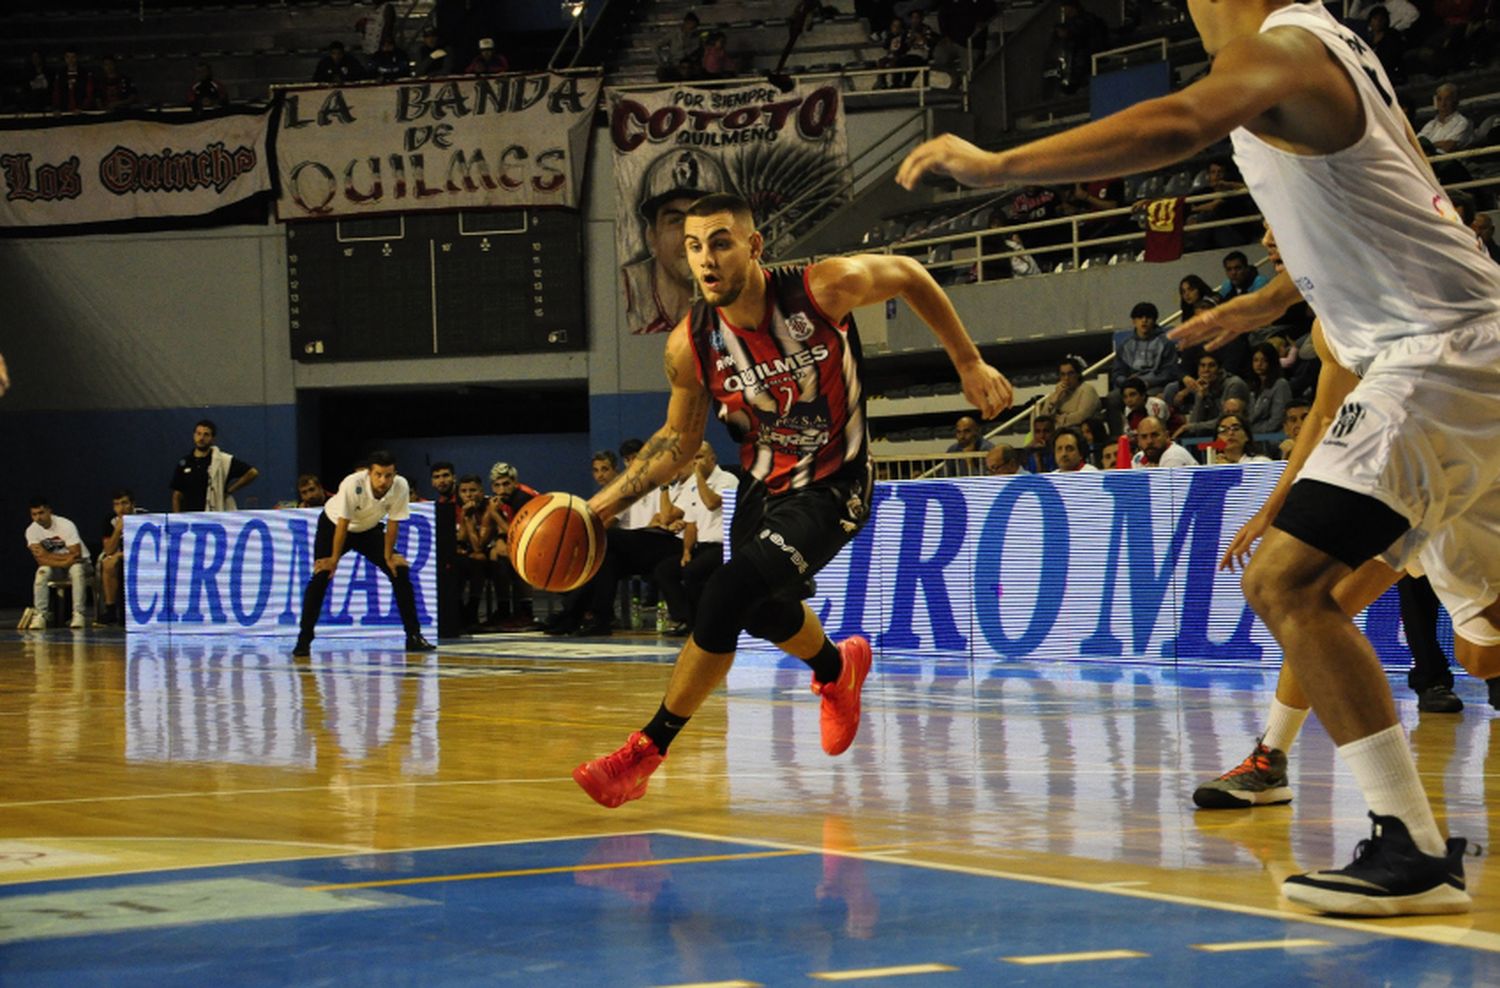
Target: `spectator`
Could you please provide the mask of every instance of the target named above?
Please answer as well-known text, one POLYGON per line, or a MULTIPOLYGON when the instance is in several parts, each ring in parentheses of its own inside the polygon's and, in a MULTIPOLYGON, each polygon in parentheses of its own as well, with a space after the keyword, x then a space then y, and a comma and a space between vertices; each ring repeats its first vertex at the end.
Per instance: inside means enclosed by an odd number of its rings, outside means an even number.
POLYGON ((1078 425, 1098 414, 1101 406, 1100 399, 1092 385, 1083 381, 1084 363, 1080 357, 1068 356, 1059 361, 1058 382, 1052 391, 1038 403, 1039 413, 1053 416, 1057 428, 1065 428, 1078 425))
POLYGON ((30 523, 25 533, 26 542, 38 566, 33 587, 33 615, 29 627, 34 630, 43 630, 47 627, 48 583, 52 580, 70 579, 72 588, 72 613, 71 628, 80 629, 87 627, 84 615, 88 581, 86 563, 90 555, 75 526, 70 520, 52 513, 49 498, 38 496, 30 501, 30 523))
MULTIPOLYGON (((1226 196, 1191 205, 1184 225, 1190 227, 1243 214, 1251 208, 1245 199, 1232 197, 1228 194, 1245 192, 1245 186, 1232 178, 1229 167, 1223 160, 1214 160, 1207 165, 1204 183, 1192 190, 1194 195, 1213 193, 1226 194, 1226 196)), ((1203 250, 1227 247, 1242 243, 1245 239, 1240 230, 1233 226, 1222 226, 1192 234, 1192 249, 1203 250)))
POLYGON ((382 36, 379 48, 370 58, 369 66, 373 78, 382 82, 389 82, 408 76, 411 71, 411 64, 405 51, 397 46, 394 38, 390 33, 382 36))
MULTIPOLYGON (((479 621, 478 612, 490 579, 500 577, 500 567, 492 564, 491 549, 496 545, 496 534, 488 515, 489 506, 485 497, 483 482, 477 474, 467 474, 457 480, 458 522, 456 545, 457 569, 461 577, 462 598, 461 615, 462 626, 468 634, 478 629, 479 621)), ((506 558, 502 555, 499 560, 502 564, 506 558)))
POLYGON ((212 66, 206 61, 199 60, 195 66, 196 78, 189 90, 187 100, 189 106, 198 111, 222 108, 229 103, 227 89, 214 78, 212 66))
POLYGON ((1122 389, 1126 381, 1133 378, 1142 381, 1149 393, 1158 393, 1168 384, 1176 379, 1178 372, 1178 356, 1176 344, 1160 331, 1158 325, 1158 309, 1153 303, 1142 301, 1133 306, 1130 314, 1133 330, 1129 337, 1118 333, 1114 348, 1114 360, 1110 369, 1111 391, 1106 395, 1107 412, 1112 428, 1122 432, 1124 411, 1122 389))
POLYGON ((256 468, 215 446, 217 427, 211 420, 204 419, 195 424, 192 452, 178 461, 171 485, 173 513, 208 511, 234 511, 237 506, 232 495, 259 477, 256 468))
POLYGON ((419 46, 415 69, 415 74, 420 77, 430 77, 444 75, 448 54, 441 44, 436 28, 430 25, 423 30, 421 43, 419 46))
MULTIPOLYGON (((498 462, 492 465, 489 476, 493 495, 488 502, 485 515, 486 533, 484 540, 490 547, 490 557, 497 561, 509 559, 508 534, 510 523, 521 508, 539 494, 535 489, 519 481, 517 468, 505 462, 498 462)), ((506 617, 521 624, 532 620, 532 600, 529 586, 517 577, 513 566, 506 565, 495 568, 500 608, 506 617)))
POLYGON ((1138 449, 1131 461, 1132 468, 1196 466, 1197 462, 1189 451, 1171 440, 1164 424, 1157 418, 1147 416, 1137 425, 1136 442, 1138 449))
MULTIPOLYGON (((982 436, 979 422, 970 416, 963 416, 956 422, 954 434, 955 440, 944 452, 950 454, 973 454, 987 451, 992 448, 992 444, 982 436)), ((943 476, 954 477, 978 475, 982 469, 982 458, 975 456, 961 458, 949 459, 944 464, 943 476)))
POLYGON ((124 519, 137 512, 133 494, 129 489, 120 489, 114 493, 112 501, 112 512, 105 523, 99 563, 99 572, 103 598, 100 623, 108 625, 124 625, 121 595, 123 585, 124 551, 124 519))
POLYGON ((40 112, 48 110, 52 106, 53 90, 56 74, 47 64, 43 53, 39 50, 31 50, 25 70, 22 98, 23 109, 30 112, 40 112))
POLYGON ((430 465, 430 484, 435 495, 435 515, 434 550, 437 563, 438 627, 440 637, 456 636, 462 632, 462 598, 467 565, 459 552, 457 535, 461 519, 461 507, 457 495, 457 483, 454 465, 448 461, 437 461, 430 465))
MULTIPOLYGON (((1393 85, 1404 85, 1406 78, 1403 64, 1406 50, 1406 42, 1403 33, 1392 25, 1392 15, 1388 6, 1379 4, 1370 10, 1366 22, 1365 35, 1393 85)), ((1417 9, 1405 0, 1391 0, 1404 5, 1415 15, 1417 9)))
POLYGON ((297 480, 297 508, 320 508, 324 506, 330 494, 324 487, 316 474, 306 473, 299 476, 297 480))
POLYGON ((476 56, 465 69, 465 74, 478 75, 490 75, 503 73, 509 70, 508 59, 497 51, 493 38, 485 37, 478 41, 478 50, 476 56))
POLYGON ((1285 411, 1291 399, 1291 387, 1282 374, 1282 368, 1276 348, 1268 341, 1253 347, 1251 363, 1252 373, 1248 411, 1248 428, 1255 434, 1282 432, 1285 411))
MULTIPOLYGON (((1356 25, 1374 15, 1376 11, 1385 11, 1386 20, 1391 28, 1399 32, 1408 32, 1420 17, 1420 10, 1409 0, 1355 0, 1347 12, 1349 22, 1356 25)), ((1390 65, 1386 62, 1386 67, 1389 74, 1390 65)))
POLYGON ((1256 291, 1265 286, 1269 279, 1250 264, 1243 251, 1235 250, 1225 255, 1222 263, 1226 278, 1217 293, 1222 301, 1227 301, 1235 297, 1256 291))
POLYGON ((702 63, 703 49, 703 37, 700 31, 700 20, 697 14, 690 10, 684 14, 679 27, 666 35, 658 45, 658 80, 666 82, 681 81, 692 78, 702 63))
POLYGON ((334 41, 328 45, 327 53, 316 65, 312 81, 318 83, 337 86, 359 81, 365 77, 364 69, 359 61, 347 53, 342 42, 334 41))
POLYGON ((81 65, 77 51, 70 48, 64 52, 64 68, 55 77, 52 98, 52 108, 58 112, 74 112, 98 109, 94 76, 81 65))
POLYGON ((1182 279, 1179 285, 1180 322, 1185 322, 1197 314, 1215 306, 1221 301, 1220 297, 1205 280, 1196 275, 1190 274, 1182 279))
POLYGON ((1311 406, 1309 401, 1305 400, 1294 399, 1287 405, 1282 427, 1285 437, 1279 445, 1279 451, 1281 459, 1287 459, 1290 454, 1311 406))
POLYGON ((1495 229, 1492 217, 1486 213, 1477 213, 1470 226, 1474 231, 1492 260, 1500 264, 1500 245, 1495 242, 1495 229))
POLYGON ((117 110, 133 105, 137 100, 137 92, 130 78, 120 73, 116 59, 107 55, 101 61, 102 73, 98 81, 97 85, 100 107, 106 110, 117 110))
POLYGON ((602 489, 615 479, 619 472, 619 461, 615 452, 605 449, 594 452, 591 464, 593 478, 597 486, 602 489))
POLYGON ((1092 471, 1097 472, 1098 468, 1089 462, 1086 457, 1086 443, 1079 431, 1071 427, 1066 427, 1058 430, 1051 441, 1054 454, 1055 472, 1061 473, 1068 472, 1092 471))
POLYGON ((1188 378, 1174 399, 1178 409, 1185 409, 1186 424, 1175 434, 1212 431, 1223 411, 1223 402, 1230 397, 1249 402, 1249 388, 1243 380, 1235 375, 1225 373, 1217 357, 1206 352, 1199 359, 1197 378, 1188 378))
POLYGON ((1008 476, 1023 472, 1021 465, 1021 459, 1016 449, 1008 445, 1002 444, 993 447, 986 455, 985 459, 986 469, 986 474, 992 476, 1008 476))
POLYGON ((1033 419, 1031 441, 1023 450, 1023 466, 1028 472, 1037 474, 1051 472, 1056 466, 1052 441, 1055 425, 1054 419, 1048 415, 1036 415, 1033 419))
POLYGON ((1458 112, 1459 96, 1457 87, 1451 83, 1444 83, 1435 90, 1432 102, 1437 113, 1418 133, 1418 138, 1424 152, 1430 155, 1466 149, 1472 142, 1474 130, 1472 122, 1463 114, 1458 112))
POLYGON ((1257 462, 1270 462, 1268 457, 1255 452, 1256 446, 1253 432, 1249 429, 1246 419, 1238 414, 1225 414, 1220 419, 1216 429, 1217 441, 1212 447, 1215 451, 1210 462, 1234 464, 1257 462))
MULTIPOLYGON (((889 68, 908 64, 905 60, 908 53, 908 44, 905 21, 898 16, 892 16, 889 26, 882 39, 886 52, 875 62, 878 68, 889 68)), ((898 88, 901 84, 901 76, 896 74, 888 76, 883 74, 876 78, 875 89, 898 88)))
POLYGON ((1112 463, 1108 455, 1111 446, 1110 435, 1103 419, 1094 416, 1079 424, 1077 428, 1084 441, 1084 459, 1098 469, 1107 469, 1112 463))
POLYGON ((692 628, 703 589, 708 579, 723 563, 724 522, 722 493, 739 485, 736 477, 718 466, 716 454, 707 441, 701 444, 692 464, 692 471, 677 502, 684 513, 681 555, 663 559, 654 570, 655 581, 676 624, 671 633, 675 636, 685 636, 692 628))
POLYGON ((708 34, 705 40, 698 77, 704 79, 732 78, 738 71, 737 61, 727 52, 727 35, 722 31, 713 31, 708 34))
MULTIPOLYGON (((919 7, 910 10, 907 15, 906 36, 908 65, 917 66, 925 66, 930 63, 933 50, 937 40, 936 34, 930 26, 925 23, 925 12, 919 7)), ((906 84, 910 85, 910 76, 906 84)))

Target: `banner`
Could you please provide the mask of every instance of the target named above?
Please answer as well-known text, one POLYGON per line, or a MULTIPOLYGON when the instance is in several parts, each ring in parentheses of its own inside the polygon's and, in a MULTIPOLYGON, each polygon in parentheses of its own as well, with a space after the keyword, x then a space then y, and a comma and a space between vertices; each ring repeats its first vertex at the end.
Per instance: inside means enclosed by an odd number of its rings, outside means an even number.
POLYGON ((731 191, 748 200, 758 224, 781 211, 811 189, 824 189, 799 205, 800 213, 826 207, 847 162, 847 141, 841 95, 837 83, 821 86, 800 86, 788 92, 763 84, 724 89, 682 87, 643 92, 610 92, 610 129, 617 189, 617 247, 626 298, 626 327, 635 334, 667 332, 687 314, 695 291, 682 242, 682 212, 693 199, 712 192, 731 191))
MULTIPOLYGON (((1032 475, 876 484, 869 524, 816 578, 817 596, 807 602, 835 640, 861 633, 891 657, 930 655, 967 656, 977 661, 1030 660, 1155 662, 1176 660, 1278 666, 1281 649, 1245 601, 1238 573, 1217 569, 1223 551, 1239 528, 1265 502, 1284 465, 1272 464, 1032 475)), ((1412 662, 1401 638, 1398 595, 1392 589, 1357 619, 1383 661, 1405 668, 1412 662)), ((1438 633, 1446 649, 1452 646, 1452 626, 1445 614, 1438 633)))
POLYGON ((38 227, 204 215, 270 189, 271 181, 266 152, 268 117, 264 112, 230 114, 181 122, 129 119, 36 128, 0 129, 0 169, 6 192, 0 203, 0 227, 38 227))
POLYGON ((280 220, 351 216, 377 213, 548 205, 577 207, 585 163, 590 128, 602 81, 598 75, 540 73, 407 81, 383 85, 302 88, 280 92, 275 151, 281 189, 276 211, 280 220))
MULTIPOLYGON (((314 540, 320 508, 288 510, 131 515, 125 521, 125 598, 128 631, 179 634, 295 634, 298 630, 303 594, 312 574, 314 540)), ((332 578, 317 627, 317 636, 400 634, 403 628, 389 580, 357 553, 346 553, 332 578)), ((396 549, 410 564, 419 622, 432 633, 436 622, 436 567, 432 504, 411 504, 411 518, 401 522, 396 549)))

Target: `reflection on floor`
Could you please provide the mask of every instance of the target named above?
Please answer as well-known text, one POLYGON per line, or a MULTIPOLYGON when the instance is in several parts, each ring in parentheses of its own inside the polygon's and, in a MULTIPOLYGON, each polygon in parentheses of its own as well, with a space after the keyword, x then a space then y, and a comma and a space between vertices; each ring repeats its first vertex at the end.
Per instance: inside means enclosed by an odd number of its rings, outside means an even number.
MULTIPOLYGON (((612 812, 593 806, 567 777, 575 762, 614 747, 657 706, 674 646, 646 639, 559 643, 533 636, 497 637, 409 657, 387 643, 320 641, 311 660, 290 660, 285 643, 262 639, 101 637, 56 632, 0 638, 0 810, 0 951, 6 976, 25 984, 422 983, 776 984, 813 978, 944 977, 956 983, 1250 981, 1456 985, 1500 983, 1500 897, 1486 887, 1487 858, 1470 859, 1477 912, 1467 917, 1369 923, 1308 918, 1279 903, 1275 886, 1284 873, 1345 860, 1367 828, 1362 801, 1315 722, 1292 752, 1294 804, 1243 812, 1195 813, 1187 798, 1194 784, 1240 760, 1260 729, 1275 670, 1152 663, 991 663, 880 655, 869 683, 860 740, 838 760, 822 755, 805 666, 771 652, 742 654, 724 690, 694 719, 642 800, 612 812)), ((1448 827, 1487 846, 1499 739, 1482 685, 1462 678, 1463 715, 1421 715, 1400 682, 1395 692, 1425 780, 1448 827)))

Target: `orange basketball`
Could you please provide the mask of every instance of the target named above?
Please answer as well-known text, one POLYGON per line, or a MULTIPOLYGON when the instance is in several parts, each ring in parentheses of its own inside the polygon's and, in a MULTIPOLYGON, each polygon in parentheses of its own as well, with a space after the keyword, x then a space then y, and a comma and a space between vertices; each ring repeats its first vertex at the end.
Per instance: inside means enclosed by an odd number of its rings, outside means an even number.
POLYGON ((535 588, 556 592, 572 590, 586 582, 598 572, 605 553, 606 533, 604 525, 582 499, 567 493, 544 493, 527 502, 511 521, 508 535, 510 559, 517 574, 535 588))

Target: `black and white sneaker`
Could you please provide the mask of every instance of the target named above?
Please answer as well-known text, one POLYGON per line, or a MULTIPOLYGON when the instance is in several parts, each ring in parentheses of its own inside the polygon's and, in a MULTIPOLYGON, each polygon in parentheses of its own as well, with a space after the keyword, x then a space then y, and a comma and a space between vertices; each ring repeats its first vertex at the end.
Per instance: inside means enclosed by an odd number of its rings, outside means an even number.
POLYGON ((1467 913, 1473 905, 1465 887, 1463 862, 1468 842, 1463 838, 1449 838, 1446 856, 1427 856, 1414 843, 1404 823, 1395 816, 1378 816, 1372 812, 1372 836, 1358 844, 1353 862, 1342 869, 1312 872, 1287 878, 1282 885, 1282 894, 1288 901, 1323 913, 1364 916, 1388 916, 1467 913))

